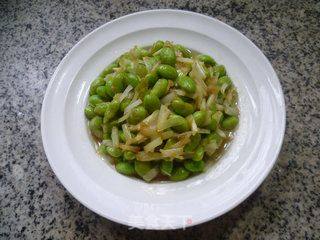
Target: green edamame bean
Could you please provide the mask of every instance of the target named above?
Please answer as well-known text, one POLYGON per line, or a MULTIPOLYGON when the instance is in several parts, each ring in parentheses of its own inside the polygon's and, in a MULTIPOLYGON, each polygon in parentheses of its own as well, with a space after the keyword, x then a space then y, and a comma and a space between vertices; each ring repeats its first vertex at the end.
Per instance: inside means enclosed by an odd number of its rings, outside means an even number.
POLYGON ((180 88, 184 90, 188 93, 195 93, 196 89, 196 84, 193 79, 185 75, 182 75, 178 77, 177 82, 177 83, 180 88))
POLYGON ((86 118, 90 120, 91 119, 95 116, 94 109, 92 106, 88 106, 86 107, 84 113, 85 111, 85 116, 88 117, 86 118))
POLYGON ((98 116, 95 116, 95 117, 91 119, 89 123, 89 127, 91 131, 95 129, 101 130, 99 129, 101 129, 102 121, 102 117, 98 116))
POLYGON ((97 150, 99 154, 104 155, 108 154, 107 149, 107 147, 105 145, 101 144, 98 148, 97 150))
POLYGON ((164 159, 161 163, 160 168, 161 173, 165 175, 170 176, 173 169, 173 162, 171 161, 164 161, 164 159))
POLYGON ((112 89, 114 93, 118 93, 123 92, 124 88, 124 83, 126 75, 125 73, 121 72, 122 73, 118 73, 111 79, 112 85, 112 89))
POLYGON ((188 160, 184 162, 184 167, 191 172, 202 172, 204 168, 205 164, 204 161, 196 161, 188 160))
POLYGON ((163 97, 166 93, 168 88, 168 80, 164 79, 159 79, 154 86, 151 91, 150 94, 155 95, 159 98, 163 97))
POLYGON ((116 63, 112 63, 106 67, 100 74, 99 77, 105 78, 104 77, 108 74, 109 74, 113 72, 113 68, 115 68, 119 65, 116 63))
POLYGON ((100 96, 96 95, 93 95, 89 97, 89 101, 90 105, 95 106, 98 104, 103 102, 103 101, 100 96))
POLYGON ((97 104, 94 109, 94 113, 101 116, 104 116, 106 110, 108 105, 110 104, 106 102, 102 102, 102 103, 97 104))
POLYGON ((203 55, 199 55, 198 58, 198 59, 208 65, 214 66, 216 63, 215 61, 211 56, 202 54, 203 55))
POLYGON ((121 130, 120 129, 118 133, 119 135, 119 140, 124 143, 125 141, 126 143, 126 139, 123 131, 121 130))
POLYGON ((125 175, 134 175, 135 173, 134 165, 132 163, 126 162, 118 162, 115 167, 118 172, 125 175))
POLYGON ((223 120, 221 124, 222 128, 226 129, 227 130, 232 130, 237 126, 239 121, 238 117, 234 116, 229 116, 227 117, 223 120))
POLYGON ((182 132, 190 130, 189 129, 189 125, 186 119, 181 116, 175 114, 171 114, 167 120, 169 125, 172 126, 171 128, 176 131, 178 132, 182 132))
POLYGON ((201 161, 203 159, 204 153, 204 147, 202 146, 198 146, 195 151, 194 155, 192 159, 194 161, 201 161))
POLYGON ((120 107, 120 104, 118 100, 114 99, 113 101, 108 104, 105 112, 103 122, 106 123, 116 115, 120 107))
POLYGON ((129 83, 132 87, 136 87, 140 82, 140 80, 138 76, 134 74, 130 73, 129 72, 126 76, 126 81, 129 86, 129 83))
POLYGON ((224 66, 222 65, 218 65, 214 66, 214 72, 218 77, 222 77, 222 76, 226 75, 226 71, 224 66))
POLYGON ((206 137, 203 139, 201 144, 204 146, 208 144, 213 141, 217 143, 218 146, 220 146, 222 142, 222 140, 221 136, 216 133, 212 133, 210 134, 206 137))
POLYGON ((115 93, 114 94, 113 87, 111 79, 114 77, 109 77, 106 82, 105 86, 105 90, 110 97, 114 97, 115 93))
POLYGON ((152 46, 151 51, 152 54, 158 51, 164 46, 164 42, 160 40, 156 41, 152 46))
POLYGON ((103 133, 106 133, 110 135, 112 130, 112 126, 113 127, 108 121, 107 123, 103 123, 102 125, 103 133))
POLYGON ((96 93, 96 94, 102 98, 108 98, 109 100, 109 97, 106 86, 99 86, 98 88, 97 86, 96 93))
POLYGON ((175 181, 181 181, 187 179, 189 175, 189 171, 183 167, 179 167, 175 169, 174 170, 170 177, 170 180, 175 181))
POLYGON ((120 109, 123 113, 124 111, 124 109, 128 106, 130 105, 131 101, 130 99, 126 98, 121 102, 120 107, 120 109))
POLYGON ((165 47, 161 49, 159 56, 160 57, 161 63, 170 65, 174 66, 176 61, 176 57, 175 53, 173 49, 168 47, 165 47))
POLYGON ((141 47, 136 46, 135 49, 135 53, 139 59, 143 59, 141 58, 145 57, 149 55, 149 52, 145 49, 141 47))
POLYGON ((192 56, 191 51, 183 46, 179 44, 176 44, 174 47, 175 49, 181 52, 183 57, 187 58, 191 58, 192 56))
POLYGON ((219 86, 223 86, 221 85, 226 84, 229 86, 231 83, 231 79, 227 76, 222 76, 224 77, 220 77, 217 82, 218 87, 219 86))
POLYGON ((103 131, 102 139, 105 140, 111 140, 111 138, 110 133, 106 132, 103 131))
POLYGON ((104 77, 99 77, 97 78, 91 83, 89 92, 90 96, 96 94, 96 89, 100 86, 101 86, 105 85, 106 81, 105 82, 104 77))
POLYGON ((136 74, 141 78, 145 76, 147 76, 145 75, 149 72, 148 71, 145 65, 140 63, 138 64, 137 65, 135 71, 136 74))
POLYGON ((206 111, 204 111, 200 110, 202 111, 197 111, 193 113, 193 117, 198 127, 203 127, 204 123, 206 119, 206 111))
POLYGON ((131 151, 125 151, 123 155, 124 160, 129 161, 131 161, 135 159, 136 158, 134 153, 131 151))
POLYGON ((182 99, 178 98, 174 100, 173 100, 171 104, 173 111, 178 114, 185 117, 193 113, 194 111, 194 106, 192 104, 184 102, 182 99))
POLYGON ((161 105, 159 98, 155 95, 151 94, 146 94, 148 95, 145 95, 143 103, 146 110, 150 113, 154 112, 155 110, 160 109, 160 105, 161 105))
POLYGON ((162 77, 166 79, 170 79, 175 80, 178 76, 177 70, 173 67, 169 65, 164 64, 160 64, 162 65, 159 65, 157 69, 157 73, 162 77))
POLYGON ((154 72, 150 73, 149 73, 144 77, 146 78, 148 82, 148 86, 151 87, 153 87, 157 81, 158 79, 158 75, 154 72))
POLYGON ((141 177, 143 177, 146 173, 150 171, 152 167, 151 162, 147 162, 135 161, 134 166, 136 173, 141 177))
POLYGON ((122 156, 122 150, 120 148, 112 147, 107 147, 106 149, 107 153, 113 157, 117 158, 121 156, 122 156))
POLYGON ((190 142, 185 145, 184 150, 186 152, 192 152, 199 146, 201 139, 201 135, 198 133, 193 136, 191 136, 190 141, 190 142))
POLYGON ((131 124, 136 124, 143 120, 148 114, 146 109, 142 106, 138 106, 136 107, 132 110, 128 119, 128 122, 131 124))
POLYGON ((218 125, 217 121, 213 118, 212 117, 208 126, 208 128, 212 131, 216 130, 218 125))

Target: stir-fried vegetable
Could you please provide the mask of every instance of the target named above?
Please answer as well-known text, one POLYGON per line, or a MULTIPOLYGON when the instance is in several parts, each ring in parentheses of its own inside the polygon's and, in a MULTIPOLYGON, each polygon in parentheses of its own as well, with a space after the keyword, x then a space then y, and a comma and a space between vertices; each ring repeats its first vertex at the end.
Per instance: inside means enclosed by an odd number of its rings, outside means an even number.
POLYGON ((181 45, 159 40, 149 48, 145 48, 137 46, 122 55, 114 62, 105 68, 102 72, 91 84, 89 93, 88 104, 84 110, 91 133, 98 144, 98 153, 112 158, 116 170, 121 174, 138 177, 148 182, 158 178, 174 181, 180 181, 204 171, 206 163, 211 159, 217 158, 230 139, 239 122, 239 110, 237 106, 237 92, 223 65, 218 65, 212 56, 193 52, 181 45))

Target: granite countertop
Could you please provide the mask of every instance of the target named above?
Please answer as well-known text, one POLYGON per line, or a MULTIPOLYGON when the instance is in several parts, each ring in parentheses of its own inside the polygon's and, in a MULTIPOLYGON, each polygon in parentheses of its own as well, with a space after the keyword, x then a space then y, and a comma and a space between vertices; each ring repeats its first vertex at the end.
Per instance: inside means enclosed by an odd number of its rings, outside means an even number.
POLYGON ((0 1, 0 107, 0 239, 148 239, 152 238, 169 239, 320 239, 320 114, 320 1, 249 1, 245 0, 223 1, 171 1, 167 0, 151 1, 147 0, 131 1, 126 0, 112 1, 0 1), (212 16, 238 29, 258 46, 270 60, 280 79, 284 91, 287 110, 287 123, 284 143, 277 163, 268 177, 255 193, 239 206, 219 218, 183 231, 144 231, 136 229, 130 230, 126 227, 112 222, 101 217, 84 207, 67 192, 52 172, 45 155, 42 144, 40 130, 40 114, 43 97, 50 78, 60 61, 76 42, 99 26, 115 18, 137 11, 158 8, 173 8, 190 10, 212 16))

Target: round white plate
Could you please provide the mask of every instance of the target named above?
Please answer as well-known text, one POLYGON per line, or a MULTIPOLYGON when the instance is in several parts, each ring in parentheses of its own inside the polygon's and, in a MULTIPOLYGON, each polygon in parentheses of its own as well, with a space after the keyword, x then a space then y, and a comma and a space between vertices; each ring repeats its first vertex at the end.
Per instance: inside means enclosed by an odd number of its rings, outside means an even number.
POLYGON ((65 187, 77 200, 96 213, 113 221, 135 227, 150 229, 169 229, 182 228, 198 224, 217 217, 235 207, 245 199, 260 185, 272 168, 276 160, 283 140, 285 125, 285 106, 282 90, 274 70, 262 52, 249 40, 238 31, 215 19, 191 12, 172 10, 155 10, 135 13, 110 22, 93 31, 73 47, 58 66, 47 89, 42 108, 41 127, 44 148, 52 169, 65 187), (135 45, 147 46, 160 39, 172 41, 186 46, 201 53, 212 55, 218 63, 224 64, 239 92, 240 124, 231 145, 221 159, 204 173, 184 181, 173 183, 146 183, 137 179, 126 177, 116 172, 110 164, 102 160, 96 153, 86 126, 86 120, 83 113, 87 100, 90 83, 108 64, 135 45))

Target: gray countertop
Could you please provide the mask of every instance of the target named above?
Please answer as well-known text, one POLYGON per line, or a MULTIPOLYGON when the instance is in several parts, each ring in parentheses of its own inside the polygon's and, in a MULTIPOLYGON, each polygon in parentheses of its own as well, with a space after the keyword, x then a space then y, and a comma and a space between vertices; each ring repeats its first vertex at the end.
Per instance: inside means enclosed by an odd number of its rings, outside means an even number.
POLYGON ((14 1, 7 0, 0 3, 0 143, 0 239, 148 239, 152 238, 169 239, 320 239, 320 114, 320 1, 248 1, 244 0, 226 1, 156 1, 140 0, 135 2, 122 0, 116 1, 14 1), (58 181, 48 163, 42 145, 40 130, 40 114, 43 97, 50 78, 60 61, 76 42, 96 28, 112 19, 137 11, 158 8, 174 8, 194 11, 214 17, 236 28, 254 42, 267 56, 278 74, 284 91, 287 111, 287 123, 284 143, 277 163, 268 177, 255 193, 240 205, 219 218, 187 230, 165 231, 158 232, 154 231, 130 230, 126 227, 107 220, 90 211, 71 196, 58 181))

